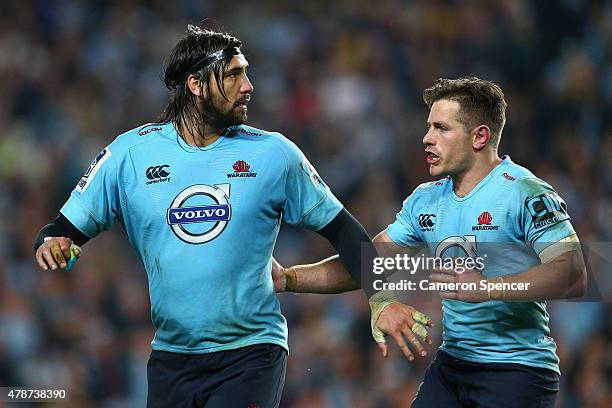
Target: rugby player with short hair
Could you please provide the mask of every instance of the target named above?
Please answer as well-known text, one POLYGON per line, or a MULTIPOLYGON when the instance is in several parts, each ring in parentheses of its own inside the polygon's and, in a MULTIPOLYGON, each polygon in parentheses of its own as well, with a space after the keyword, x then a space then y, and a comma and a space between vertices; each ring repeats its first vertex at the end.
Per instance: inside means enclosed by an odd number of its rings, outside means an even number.
MULTIPOLYGON (((441 292, 443 308, 443 342, 434 360, 429 366, 412 407, 494 406, 499 407, 554 407, 559 387, 559 362, 554 341, 550 336, 545 300, 582 296, 586 286, 586 270, 577 236, 571 224, 566 205, 553 188, 525 168, 512 162, 509 156, 498 157, 498 146, 505 121, 506 102, 502 90, 495 83, 473 77, 455 79, 440 79, 423 92, 423 98, 430 110, 423 142, 431 175, 443 179, 418 186, 406 200, 394 223, 374 238, 375 243, 398 249, 425 246, 437 257, 479 257, 486 247, 492 252, 484 261, 484 270, 469 269, 461 273, 452 269, 435 269, 428 279, 431 283, 447 285, 449 289, 441 292), (418 222, 425 213, 431 222, 426 225, 418 222), (482 288, 480 282, 495 285, 482 288)), ((283 289, 283 282, 289 276, 300 292, 315 292, 336 287, 348 290, 350 278, 338 260, 331 259, 314 265, 304 265, 284 269, 276 263, 273 272, 278 290, 283 289)))
MULTIPOLYGON (((365 230, 334 196, 296 145, 280 134, 244 126, 254 87, 247 76, 248 63, 241 49, 241 41, 228 34, 189 26, 164 63, 164 83, 171 92, 169 103, 158 121, 123 133, 99 153, 62 208, 56 219, 41 230, 35 242, 36 259, 42 270, 64 268, 81 255, 80 246, 118 222, 125 231, 148 276, 153 321, 156 331, 148 364, 148 407, 278 407, 283 387, 287 355, 287 323, 281 312, 270 274, 273 248, 282 222, 313 230, 328 239, 337 251, 352 280, 368 282, 371 277, 361 276, 359 252, 363 244, 368 257, 377 254, 365 230)), ((427 320, 407 305, 380 313, 389 299, 374 292, 370 284, 363 286, 370 300, 374 320, 395 320, 392 314, 400 312, 427 324, 427 320)))

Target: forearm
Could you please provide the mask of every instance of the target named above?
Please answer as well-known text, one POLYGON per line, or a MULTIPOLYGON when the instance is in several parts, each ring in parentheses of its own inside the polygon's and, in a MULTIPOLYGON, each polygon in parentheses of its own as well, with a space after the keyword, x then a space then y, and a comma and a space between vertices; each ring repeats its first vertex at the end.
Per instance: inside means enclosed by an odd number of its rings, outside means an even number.
POLYGON ((360 288, 345 268, 337 255, 336 255, 313 264, 294 266, 285 270, 287 282, 286 290, 294 292, 303 293, 334 294, 355 290, 360 288))
POLYGON ((76 228, 63 214, 59 213, 57 217, 49 224, 45 225, 38 233, 34 244, 34 250, 35 252, 44 241, 46 237, 63 237, 70 238, 76 245, 81 246, 85 244, 89 239, 89 238, 76 228))
POLYGON ((586 270, 581 251, 577 250, 569 252, 550 262, 538 265, 518 274, 488 279, 489 283, 503 283, 501 290, 496 289, 491 292, 491 298, 495 300, 514 301, 540 301, 558 299, 565 299, 582 296, 586 288, 586 270), (524 286, 521 290, 519 285, 524 286))
POLYGON ((369 300, 377 291, 374 288, 374 281, 376 277, 372 270, 373 261, 377 256, 377 251, 364 228, 344 207, 337 216, 326 226, 317 232, 328 240, 336 250, 340 261, 347 272, 355 283, 361 287, 369 300))

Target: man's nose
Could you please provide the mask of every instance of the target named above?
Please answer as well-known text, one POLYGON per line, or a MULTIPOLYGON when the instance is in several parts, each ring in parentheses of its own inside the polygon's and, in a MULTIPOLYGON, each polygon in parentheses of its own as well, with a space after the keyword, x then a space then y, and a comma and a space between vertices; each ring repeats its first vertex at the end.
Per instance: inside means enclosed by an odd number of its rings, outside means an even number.
POLYGON ((254 89, 254 88, 251 82, 248 77, 249 76, 245 76, 245 79, 242 84, 240 90, 241 93, 252 93, 254 89))
POLYGON ((422 141, 425 146, 433 145, 434 144, 434 140, 432 134, 431 134, 432 132, 428 130, 426 134, 424 136, 422 141))

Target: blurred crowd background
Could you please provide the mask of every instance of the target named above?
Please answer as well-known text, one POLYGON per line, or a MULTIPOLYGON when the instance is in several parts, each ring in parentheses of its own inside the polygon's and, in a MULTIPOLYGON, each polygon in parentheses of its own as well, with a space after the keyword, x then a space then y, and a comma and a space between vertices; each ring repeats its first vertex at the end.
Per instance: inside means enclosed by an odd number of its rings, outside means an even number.
MULTIPOLYGON (((143 407, 146 396, 146 367, 152 336, 146 275, 118 226, 87 244, 83 258, 73 272, 44 273, 36 268, 31 245, 39 228, 53 218, 96 153, 122 132, 157 118, 169 96, 160 79, 163 58, 189 24, 208 18, 209 26, 223 28, 242 39, 255 90, 249 110, 250 125, 280 131, 299 145, 333 191, 373 235, 392 222, 404 198, 420 183, 429 180, 422 143, 428 113, 420 93, 437 78, 473 74, 500 83, 509 104, 500 150, 553 185, 566 200, 581 241, 609 250, 612 233, 612 2, 579 0, 539 1, 367 1, 363 0, 246 2, 133 0, 113 1, 44 0, 8 1, 0 5, 0 254, 0 386, 42 386, 68 389, 71 407, 143 407)), ((410 365, 394 346, 384 362, 369 334, 369 309, 362 293, 332 296, 281 294, 282 307, 289 323, 291 352, 282 407, 408 407, 432 354, 410 365)), ((548 305, 563 372, 558 407, 612 407, 611 270, 604 265, 604 272, 591 281, 590 302, 553 302, 548 305)), ((284 227, 275 254, 284 265, 316 261, 334 252, 317 234, 284 227)), ((432 334, 440 344, 440 301, 432 298, 411 301, 438 323, 432 334)))

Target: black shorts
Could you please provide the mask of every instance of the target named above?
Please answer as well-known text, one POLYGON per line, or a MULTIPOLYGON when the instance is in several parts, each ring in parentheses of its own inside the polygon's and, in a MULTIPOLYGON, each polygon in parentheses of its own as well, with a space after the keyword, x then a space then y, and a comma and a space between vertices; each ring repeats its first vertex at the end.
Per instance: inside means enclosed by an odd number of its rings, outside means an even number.
POLYGON ((510 363, 475 363, 455 358, 443 351, 439 350, 426 372, 411 408, 434 407, 438 408, 453 407, 542 408, 554 408, 559 386, 559 375, 551 370, 510 363))
POLYGON ((271 408, 279 406, 286 372, 287 352, 281 346, 269 344, 259 344, 237 349, 204 354, 182 354, 153 350, 147 364, 148 389, 147 408, 237 407, 252 408, 271 408))

